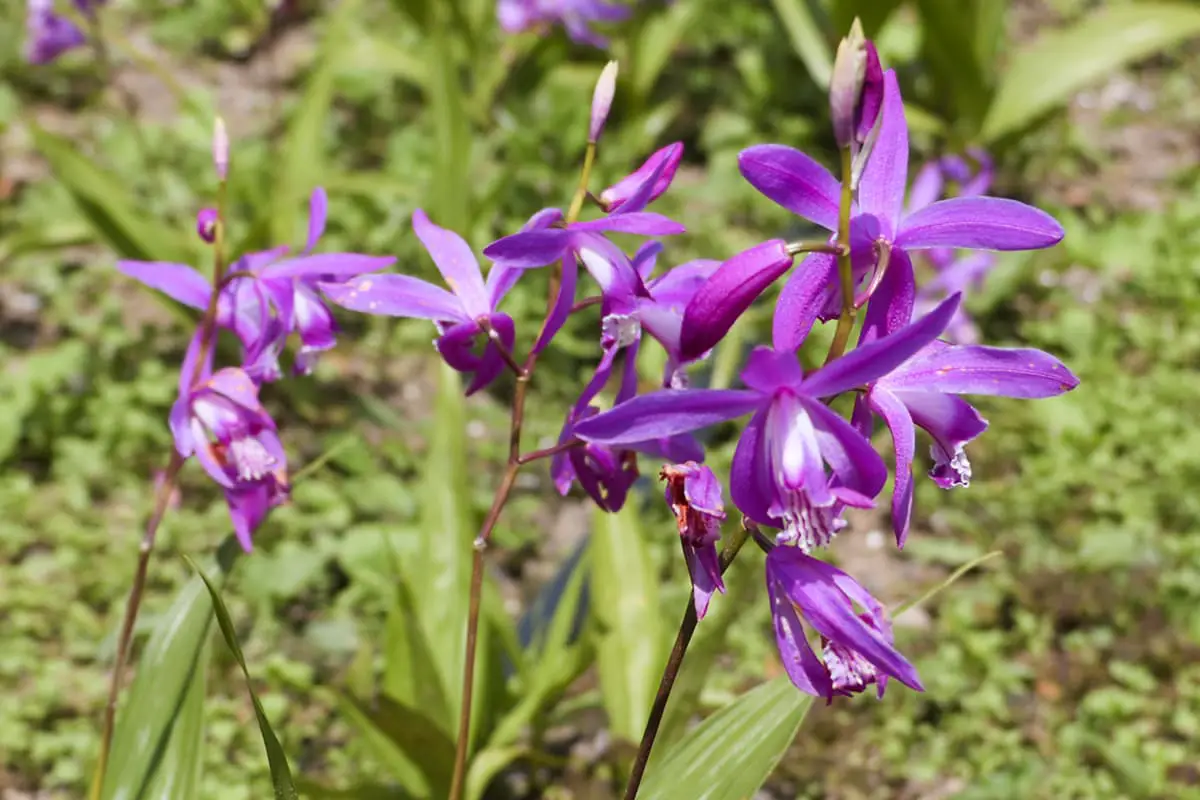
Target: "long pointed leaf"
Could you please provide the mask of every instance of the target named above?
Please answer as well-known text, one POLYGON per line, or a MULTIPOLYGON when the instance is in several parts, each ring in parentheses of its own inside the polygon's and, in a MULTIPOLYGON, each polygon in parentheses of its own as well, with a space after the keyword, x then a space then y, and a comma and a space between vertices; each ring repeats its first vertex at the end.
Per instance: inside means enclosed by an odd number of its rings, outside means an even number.
MULTIPOLYGON (((198 577, 187 583, 155 627, 136 665, 135 676, 117 721, 109 763, 101 796, 109 800, 133 800, 145 797, 172 746, 175 730, 197 671, 202 669, 202 657, 213 619, 211 597, 198 577)), ((234 537, 230 536, 220 545, 213 568, 223 581, 241 551, 234 537)))
POLYGON ((253 688, 253 683, 227 609, 216 587, 195 563, 185 556, 185 558, 204 583, 212 601, 219 628, 227 645, 241 668, 254 709, 266 751, 276 800, 298 800, 298 795, 294 786, 285 754, 273 730, 262 706, 253 688))
POLYGON ((203 746, 205 689, 209 661, 207 645, 201 649, 199 657, 173 725, 173 729, 159 766, 146 790, 142 794, 143 800, 197 800, 200 796, 200 782, 203 746))
POLYGON ((409 787, 407 780, 401 781, 415 794, 426 794, 431 797, 443 797, 448 791, 455 753, 454 743, 436 723, 416 709, 383 697, 378 700, 376 709, 370 709, 354 698, 347 695, 339 695, 339 708, 362 730, 368 725, 375 729, 369 741, 382 759, 393 767, 402 760, 415 767, 420 774, 422 787, 409 787))
POLYGON ((638 795, 639 800, 672 800, 685 797, 691 800, 720 800, 750 797, 764 784, 792 742, 812 702, 812 697, 797 690, 786 676, 781 676, 748 692, 692 730, 663 756, 652 755, 646 779, 638 795))
POLYGON ((657 576, 653 572, 646 544, 639 529, 636 503, 632 498, 618 514, 596 510, 591 544, 592 574, 591 589, 593 597, 592 615, 599 629, 597 643, 599 676, 604 706, 613 735, 636 743, 641 737, 665 660, 670 637, 664 626, 659 601, 657 576))
POLYGON ((1075 92, 1129 63, 1169 48, 1178 42, 1200 35, 1200 8, 1186 3, 1146 3, 1103 6, 1079 22, 1065 29, 1044 35, 1013 57, 1003 77, 982 129, 983 140, 991 141, 1016 132, 1043 114, 1066 102, 1075 92))
POLYGON ((832 57, 830 49, 816 20, 806 0, 772 0, 780 19, 796 53, 804 64, 814 82, 823 89, 829 86, 832 69, 832 57))

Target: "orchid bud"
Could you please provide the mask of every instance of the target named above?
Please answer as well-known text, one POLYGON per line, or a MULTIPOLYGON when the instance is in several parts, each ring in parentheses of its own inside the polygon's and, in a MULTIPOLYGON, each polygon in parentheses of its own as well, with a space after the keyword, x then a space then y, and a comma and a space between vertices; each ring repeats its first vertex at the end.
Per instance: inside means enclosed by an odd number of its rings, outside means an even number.
POLYGON ((712 595, 715 591, 725 592, 719 559, 715 544, 720 537, 720 526, 725 517, 720 484, 709 467, 690 461, 682 464, 665 465, 660 472, 660 479, 666 482, 665 499, 676 519, 687 566, 693 587, 693 600, 698 619, 703 619, 712 595))
POLYGON ((683 155, 683 145, 677 142, 660 149, 650 156, 637 170, 601 192, 599 199, 607 211, 612 212, 621 208, 661 166, 661 170, 643 206, 655 200, 669 188, 683 155))
POLYGON ((615 86, 618 70, 618 64, 615 60, 608 62, 602 71, 595 87, 592 101, 588 143, 593 144, 597 142, 601 133, 610 110, 615 91, 615 86))
POLYGON ((219 214, 217 210, 212 208, 204 208, 197 214, 196 225, 196 229, 198 234, 203 241, 210 244, 214 242, 216 237, 217 226, 219 223, 219 214))
POLYGON ((830 85, 830 102, 835 138, 840 148, 849 148, 855 153, 867 139, 879 115, 883 92, 883 74, 877 51, 873 43, 863 35, 861 23, 856 17, 848 35, 839 44, 830 85))
POLYGON ((224 122, 221 117, 217 117, 214 125, 213 148, 213 160, 219 180, 223 182, 227 177, 229 161, 229 141, 224 122))

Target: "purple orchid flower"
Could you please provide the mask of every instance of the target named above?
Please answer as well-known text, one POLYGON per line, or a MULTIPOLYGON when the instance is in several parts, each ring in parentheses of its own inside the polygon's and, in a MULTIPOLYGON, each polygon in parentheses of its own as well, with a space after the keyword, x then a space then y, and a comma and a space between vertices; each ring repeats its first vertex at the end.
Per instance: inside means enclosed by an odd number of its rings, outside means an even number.
POLYGON ((259 402, 257 385, 243 369, 224 368, 211 375, 208 364, 201 372, 199 382, 192 386, 195 348, 191 348, 181 375, 180 394, 170 413, 169 420, 178 453, 185 458, 195 456, 205 470, 224 491, 236 534, 244 550, 252 550, 252 534, 270 509, 285 501, 289 490, 286 457, 276 431, 275 422, 259 402))
POLYGON ((665 499, 676 518, 682 546, 693 589, 693 600, 697 619, 704 619, 713 592, 725 592, 718 555, 715 545, 720 537, 720 526, 725 517, 720 484, 709 467, 692 462, 663 466, 659 477, 666 482, 665 499))
MULTIPOLYGON (((278 354, 289 331, 297 332, 302 343, 295 367, 299 373, 310 368, 315 353, 333 346, 336 329, 329 311, 313 291, 318 281, 338 280, 378 270, 394 263, 394 257, 376 257, 353 253, 311 254, 325 227, 325 192, 319 188, 312 195, 308 242, 303 255, 284 260, 287 247, 247 254, 232 264, 218 298, 217 325, 233 331, 243 343, 247 370, 256 380, 273 380, 279 377, 278 354)), ((202 274, 185 264, 120 260, 116 266, 123 273, 196 310, 205 310, 210 302, 212 286, 202 274)))
POLYGON ((937 338, 955 312, 960 299, 955 295, 924 318, 888 336, 867 343, 806 376, 791 350, 756 348, 741 375, 745 390, 663 390, 633 398, 598 416, 575 423, 575 435, 588 442, 616 446, 680 434, 753 413, 737 445, 731 470, 731 491, 734 502, 750 520, 782 529, 779 541, 795 544, 805 551, 827 544, 839 527, 839 514, 844 505, 869 506, 886 481, 887 471, 881 459, 861 433, 827 407, 821 400, 871 383, 895 369, 937 338), (825 463, 832 468, 832 481, 825 470, 825 463))
MULTIPOLYGON (((38 65, 50 62, 69 50, 84 44, 86 40, 84 33, 67 17, 54 13, 54 0, 28 0, 26 11, 26 29, 25 58, 30 64, 38 65)), ((75 4, 82 13, 91 13, 93 5, 101 5, 98 1, 88 2, 76 0, 75 4)))
MULTIPOLYGON (((565 323, 575 298, 580 262, 600 286, 602 295, 619 303, 628 303, 628 297, 649 296, 645 285, 627 257, 603 235, 606 231, 647 235, 670 235, 685 232, 683 226, 659 214, 643 211, 647 204, 665 191, 664 176, 673 171, 679 160, 669 152, 650 157, 656 164, 641 179, 635 191, 623 200, 625 188, 615 193, 616 206, 605 218, 562 225, 563 213, 557 209, 544 209, 533 216, 519 232, 496 241, 484 249, 484 254, 509 270, 520 270, 545 266, 560 261, 562 278, 559 293, 533 348, 534 353, 540 352, 565 323)), ((682 143, 670 146, 682 153, 682 143)))
MULTIPOLYGON (((901 214, 907 176, 909 149, 903 103, 894 70, 884 74, 884 98, 877 136, 858 185, 851 220, 851 246, 856 287, 873 267, 902 260, 912 251, 946 247, 1005 251, 1046 248, 1062 240, 1063 228, 1045 212, 1013 200, 984 196, 958 197, 932 203, 904 218, 901 214)), ((772 201, 834 233, 838 225, 841 184, 829 171, 800 151, 781 145, 757 145, 741 152, 738 165, 745 179, 772 201)), ((812 253, 793 271, 782 290, 775 312, 773 338, 778 349, 793 350, 801 345, 815 321, 833 319, 842 307, 835 254, 812 253)), ((753 299, 722 303, 718 288, 703 288, 693 303, 721 310, 719 321, 708 315, 701 322, 711 333, 707 343, 689 334, 687 329, 700 322, 685 314, 684 339, 712 347, 753 299)), ((753 271, 763 266, 751 260, 734 260, 712 277, 713 286, 750 283, 763 288, 771 282, 757 279, 753 271)))
POLYGON ((599 0, 497 0, 497 16, 503 30, 509 33, 517 33, 533 28, 549 27, 554 24, 561 24, 574 42, 600 48, 608 47, 608 40, 591 30, 590 25, 597 22, 619 22, 627 18, 631 12, 630 8, 599 0))
POLYGON ((671 388, 687 388, 687 377, 684 367, 691 362, 683 357, 681 336, 684 311, 694 294, 721 265, 716 260, 700 259, 678 265, 657 278, 652 277, 662 245, 657 242, 648 242, 641 247, 632 262, 632 268, 644 282, 645 294, 631 294, 623 297, 610 295, 602 299, 602 347, 623 347, 639 339, 643 330, 651 335, 664 349, 668 356, 663 375, 663 386, 671 388))
POLYGON ((467 390, 468 395, 485 388, 505 369, 506 363, 497 345, 489 339, 481 355, 476 352, 476 338, 489 328, 497 333, 503 346, 511 352, 515 337, 514 323, 509 315, 496 311, 497 307, 520 273, 498 265, 492 267, 485 283, 478 262, 467 243, 458 234, 433 224, 420 208, 413 213, 413 227, 451 291, 411 276, 392 274, 364 276, 342 284, 321 284, 321 289, 332 302, 352 310, 364 313, 431 320, 437 325, 439 336, 435 344, 448 365, 461 373, 474 373, 467 390))
POLYGON ((679 143, 673 143, 662 148, 654 153, 636 170, 601 192, 599 198, 603 208, 609 212, 617 212, 630 198, 639 197, 643 184, 652 176, 658 176, 651 185, 645 204, 652 202, 662 195, 670 187, 683 155, 683 146, 679 143))
POLYGON ((779 653, 786 671, 795 686, 804 692, 831 700, 835 696, 850 696, 875 683, 881 699, 889 676, 918 691, 924 691, 915 668, 895 648, 890 624, 882 606, 871 594, 848 574, 793 547, 777 546, 768 555, 766 561, 766 580, 779 653), (817 658, 807 641, 801 617, 821 636, 823 661, 817 658), (856 613, 855 604, 863 610, 856 613))
MULTIPOLYGON (((903 547, 907 537, 913 499, 912 463, 915 451, 915 426, 923 429, 933 437, 931 478, 943 489, 968 485, 972 471, 963 447, 987 428, 987 422, 959 394, 976 394, 1022 398, 1050 398, 1074 389, 1080 381, 1064 364, 1049 354, 1033 349, 1012 349, 978 346, 957 346, 934 340, 899 366, 870 383, 865 394, 857 399, 854 420, 864 435, 869 435, 872 413, 882 418, 893 436, 896 463, 892 507, 893 526, 898 545, 903 547)), ((859 347, 904 328, 913 314, 912 266, 902 258, 886 273, 867 310, 859 347)))
MULTIPOLYGON (((576 480, 599 507, 611 512, 619 511, 623 506, 629 489, 639 476, 636 457, 639 453, 673 462, 702 461, 705 453, 693 436, 684 432, 671 435, 646 437, 625 442, 618 448, 602 443, 590 442, 555 455, 551 461, 551 475, 560 494, 566 495, 576 480)), ((620 348, 614 344, 603 348, 601 360, 595 373, 568 414, 557 443, 562 445, 576 437, 576 425, 600 413, 591 403, 608 384, 620 348)), ((636 360, 641 340, 635 340, 625 348, 625 362, 615 400, 618 406, 634 397, 637 390, 636 360)))

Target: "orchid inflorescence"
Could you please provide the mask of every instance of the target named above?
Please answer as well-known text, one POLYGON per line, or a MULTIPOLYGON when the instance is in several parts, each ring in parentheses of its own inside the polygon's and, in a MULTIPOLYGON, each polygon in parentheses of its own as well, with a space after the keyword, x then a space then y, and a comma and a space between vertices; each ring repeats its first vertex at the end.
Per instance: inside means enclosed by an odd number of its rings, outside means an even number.
MULTIPOLYGON (((1059 360, 1038 350, 986 347, 960 303, 992 267, 992 251, 1044 249, 1060 241, 1064 229, 1048 214, 1020 202, 985 195, 993 169, 985 152, 939 159, 921 169, 905 201, 909 164, 908 129, 898 79, 856 27, 839 49, 831 86, 831 111, 841 158, 840 178, 799 150, 779 144, 752 145, 739 155, 740 173, 763 196, 829 233, 819 241, 767 240, 725 260, 693 260, 656 273, 665 246, 656 238, 682 234, 684 226, 649 208, 670 186, 683 156, 682 143, 664 146, 623 179, 593 196, 586 181, 614 94, 616 65, 606 66, 595 89, 583 179, 570 208, 538 210, 520 230, 481 249, 491 264, 485 274, 471 245, 417 208, 411 225, 446 285, 383 270, 394 258, 317 251, 326 222, 325 191, 312 193, 306 245, 293 256, 286 247, 244 254, 226 265, 222 254, 226 221, 222 207, 199 212, 195 231, 215 251, 213 279, 184 264, 121 260, 120 271, 204 313, 185 355, 170 423, 178 459, 194 457, 225 494, 238 538, 248 551, 254 529, 288 494, 287 460, 274 421, 259 401, 260 388, 283 377, 280 358, 292 333, 299 341, 291 372, 307 374, 318 354, 334 346, 337 327, 329 304, 364 313, 427 320, 436 326, 435 349, 451 368, 469 377, 466 393, 482 391, 510 369, 520 382, 508 476, 477 543, 485 545, 520 465, 548 456, 555 485, 564 496, 576 483, 606 512, 620 510, 639 476, 638 455, 660 461, 667 505, 674 515, 693 590, 695 617, 703 618, 728 563, 715 551, 725 513, 721 482, 707 465, 698 430, 744 418, 727 480, 731 498, 766 557, 766 581, 777 644, 787 674, 800 690, 826 698, 884 688, 889 677, 921 691, 917 670, 896 648, 885 608, 856 579, 817 556, 847 527, 846 509, 874 507, 892 476, 890 511, 897 547, 903 547, 911 529, 917 427, 931 438, 929 477, 944 490, 968 485, 973 472, 965 448, 988 424, 961 395, 1047 398, 1071 390, 1079 381, 1059 360), (518 408, 536 360, 575 311, 600 306, 597 368, 566 415, 556 447, 521 456, 518 408), (718 346, 737 320, 780 278, 770 342, 751 349, 740 374, 743 389, 692 388, 688 370, 718 346), (546 315, 523 360, 515 355, 518 327, 501 306, 514 285, 538 269, 552 277, 546 315), (664 351, 666 366, 655 390, 641 393, 635 359, 647 336, 664 351), (815 325, 837 323, 823 365, 805 370, 799 357, 815 325), (240 363, 216 368, 217 336, 230 330, 240 344, 240 363), (872 444, 877 417, 891 435, 892 470, 872 444), (641 239, 632 256, 609 236, 614 232, 641 239), (581 302, 581 266, 598 290, 581 302), (602 411, 597 400, 612 383, 614 403, 602 411), (593 219, 580 219, 587 200, 599 211, 593 219), (932 276, 918 286, 918 270, 932 276)), ((547 20, 552 8, 571 26, 566 4, 511 2, 511 22, 547 20)), ((223 188, 229 152, 220 127, 214 157, 223 188)), ((570 13, 601 18, 608 5, 570 4, 570 13)))

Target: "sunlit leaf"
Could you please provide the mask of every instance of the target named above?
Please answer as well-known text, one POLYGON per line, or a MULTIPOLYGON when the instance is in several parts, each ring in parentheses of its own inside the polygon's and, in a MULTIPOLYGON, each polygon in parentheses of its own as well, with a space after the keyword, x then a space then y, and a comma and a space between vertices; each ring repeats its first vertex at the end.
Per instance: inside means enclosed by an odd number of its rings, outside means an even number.
POLYGON ((1042 36, 1012 57, 983 125, 983 140, 991 141, 1019 131, 1042 115, 1065 103, 1075 92, 1137 60, 1162 51, 1183 40, 1200 34, 1200 8, 1186 3, 1147 3, 1102 6, 1074 25, 1042 36))
POLYGON ((700 3, 684 2, 674 4, 661 13, 657 14, 640 26, 632 43, 633 53, 629 83, 635 96, 642 102, 653 88, 664 68, 701 10, 700 3))
POLYGON ((613 735, 636 743, 641 737, 665 661, 670 635, 665 629, 659 605, 658 582, 638 522, 639 516, 635 500, 631 498, 617 515, 596 510, 591 541, 593 617, 598 627, 597 647, 599 676, 605 708, 613 735))
POLYGON ((366 742, 397 779, 414 794, 432 797, 444 797, 448 791, 455 753, 454 743, 435 722, 414 708, 382 696, 370 708, 355 698, 339 693, 338 704, 344 718, 366 735, 366 742))
POLYGON ((810 76, 817 85, 823 88, 828 87, 832 70, 832 54, 807 0, 772 0, 780 19, 796 53, 804 64, 810 76))
POLYGON ((721 800, 751 797, 769 777, 793 740, 813 700, 811 696, 798 691, 786 676, 781 676, 748 692, 689 732, 665 753, 654 752, 638 800, 673 800, 686 797, 690 800, 721 800))
POLYGON ((471 138, 465 107, 465 94, 459 74, 459 63, 451 44, 454 28, 448 3, 436 3, 432 10, 432 34, 426 40, 428 51, 426 59, 432 66, 427 97, 434 120, 437 158, 430 201, 436 223, 457 230, 463 230, 469 220, 470 198, 470 183, 467 179, 470 162, 471 138))
POLYGON ((198 800, 200 796, 200 783, 203 747, 205 690, 209 659, 207 647, 202 647, 197 663, 173 724, 171 735, 149 785, 141 795, 144 800, 198 800))
POLYGON ((485 748, 472 758, 466 778, 465 793, 468 800, 481 800, 492 779, 506 767, 529 752, 529 748, 521 745, 499 748, 485 748))
MULTIPOLYGON (((202 670, 202 660, 213 617, 210 596, 200 578, 193 578, 182 589, 169 609, 163 614, 134 666, 134 680, 127 693, 116 725, 110 759, 101 796, 110 800, 132 800, 146 797, 145 792, 156 779, 156 773, 162 766, 162 755, 172 747, 173 732, 183 710, 196 673, 202 670)), ((210 569, 222 582, 241 551, 234 537, 230 536, 222 544, 210 569)))
POLYGON ((185 244, 194 238, 189 230, 174 231, 156 222, 127 192, 127 181, 104 172, 74 144, 28 120, 27 126, 35 146, 49 164, 56 177, 68 190, 83 216, 103 239, 122 257, 141 260, 188 261, 191 252, 185 244))
POLYGON ((267 755, 273 788, 276 800, 296 800, 298 796, 292 780, 286 757, 253 687, 252 680, 233 627, 232 621, 218 590, 205 574, 191 559, 187 559, 204 583, 210 595, 219 628, 226 643, 242 670, 246 683, 246 687, 253 705, 267 755))
POLYGON ((981 63, 979 51, 976 46, 976 20, 980 7, 990 0, 918 0, 917 5, 921 16, 922 54, 934 83, 934 97, 941 103, 946 103, 939 110, 954 119, 968 120, 977 125, 982 119, 987 109, 990 96, 990 65, 981 63))

